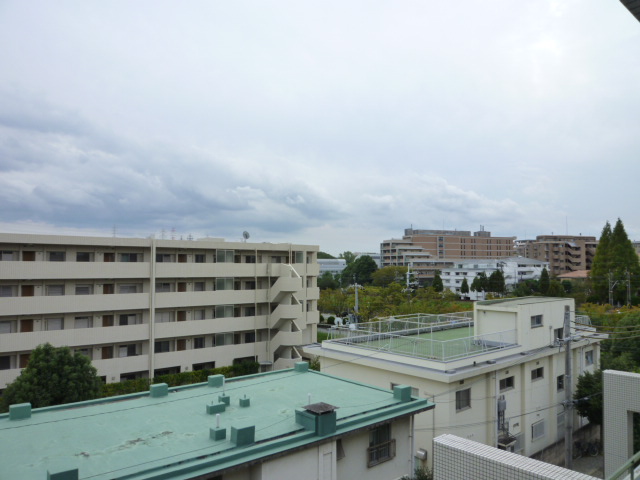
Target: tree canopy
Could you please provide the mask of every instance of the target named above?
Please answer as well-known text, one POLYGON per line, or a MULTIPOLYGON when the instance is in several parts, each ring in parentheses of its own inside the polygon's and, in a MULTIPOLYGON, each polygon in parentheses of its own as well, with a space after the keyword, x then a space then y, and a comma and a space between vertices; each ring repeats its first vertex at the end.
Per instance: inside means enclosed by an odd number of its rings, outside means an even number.
POLYGON ((433 289, 437 292, 442 292, 444 289, 443 282, 441 276, 440 271, 436 271, 434 277, 432 284, 433 289))
POLYGON ((342 285, 345 286, 350 284, 356 282, 362 285, 372 284, 372 275, 378 268, 376 263, 369 255, 364 255, 347 264, 341 275, 342 281, 342 285))
POLYGON ((1 408, 5 412, 11 404, 30 402, 33 408, 37 408, 92 399, 100 396, 102 383, 88 357, 79 353, 73 354, 68 347, 53 347, 50 343, 37 346, 32 352, 27 367, 23 369, 19 377, 7 387, 2 397, 1 408))
POLYGON ((338 258, 345 259, 347 265, 349 265, 355 261, 356 257, 356 256, 353 252, 349 251, 344 251, 346 252, 341 253, 338 258))
POLYGON ((471 286, 471 290, 477 292, 484 292, 488 290, 488 278, 483 270, 477 274, 473 280, 471 286))
POLYGON ((330 272, 326 271, 319 276, 317 280, 317 284, 320 289, 333 289, 338 288, 339 284, 338 280, 337 280, 335 275, 330 272))
POLYGON ((373 285, 378 286, 385 287, 389 285, 394 282, 399 283, 403 283, 405 280, 407 271, 407 267, 399 266, 387 266, 376 270, 372 275, 373 285))
POLYGON ((318 251, 317 256, 318 259, 335 259, 336 257, 326 252, 320 251, 318 251))
POLYGON ((550 277, 547 269, 544 267, 541 273, 541 274, 538 285, 539 292, 544 295, 546 295, 549 289, 550 285, 550 277))
POLYGON ((462 282, 460 289, 460 293, 461 293, 464 295, 468 294, 469 292, 470 291, 468 282, 466 277, 465 277, 462 282))
POLYGON ((488 290, 494 294, 503 295, 506 291, 505 279, 502 270, 498 269, 489 275, 488 284, 488 290))

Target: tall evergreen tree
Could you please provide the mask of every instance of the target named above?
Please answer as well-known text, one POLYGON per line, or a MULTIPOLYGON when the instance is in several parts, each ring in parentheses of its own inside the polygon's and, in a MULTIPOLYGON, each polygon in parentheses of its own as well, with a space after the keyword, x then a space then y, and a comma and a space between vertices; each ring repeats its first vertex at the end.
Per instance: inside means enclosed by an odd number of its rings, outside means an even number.
POLYGON ((608 302, 608 285, 609 273, 611 266, 610 256, 611 250, 610 246, 612 233, 610 223, 607 221, 602 231, 589 274, 594 295, 599 302, 608 302))
POLYGON ((540 279, 539 282, 539 290, 543 295, 547 295, 550 285, 550 279, 549 274, 546 268, 547 267, 544 267, 541 273, 540 279))
POLYGON ((501 295, 505 293, 506 289, 504 275, 502 270, 498 269, 493 272, 489 277, 488 282, 489 286, 488 287, 489 291, 493 292, 493 293, 501 295))
POLYGON ((432 285, 432 286, 436 292, 442 292, 444 289, 442 279, 440 275, 440 271, 436 271, 432 285))
POLYGON ((461 285, 460 291, 463 295, 467 295, 469 292, 469 286, 468 282, 466 278, 464 278, 461 285))

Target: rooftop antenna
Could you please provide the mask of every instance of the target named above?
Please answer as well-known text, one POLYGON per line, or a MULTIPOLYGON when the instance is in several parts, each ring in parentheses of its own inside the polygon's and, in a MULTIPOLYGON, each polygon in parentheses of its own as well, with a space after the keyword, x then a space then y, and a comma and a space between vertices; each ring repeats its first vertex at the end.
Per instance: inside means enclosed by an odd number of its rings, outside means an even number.
POLYGON ((246 243, 247 239, 251 238, 249 232, 245 230, 242 235, 243 235, 243 242, 246 243))

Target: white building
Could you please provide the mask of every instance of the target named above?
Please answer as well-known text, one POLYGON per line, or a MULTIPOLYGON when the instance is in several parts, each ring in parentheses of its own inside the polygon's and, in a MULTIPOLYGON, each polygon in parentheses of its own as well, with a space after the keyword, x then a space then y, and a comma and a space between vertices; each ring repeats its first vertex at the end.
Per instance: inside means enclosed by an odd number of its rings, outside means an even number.
MULTIPOLYGON (((509 292, 520 282, 526 280, 539 279, 543 269, 550 267, 548 262, 520 257, 511 256, 497 259, 487 259, 455 260, 452 267, 442 268, 441 273, 444 288, 461 295, 460 289, 463 281, 466 277, 469 288, 478 274, 482 272, 488 277, 496 270, 502 269, 504 275, 506 288, 509 292)), ((466 296, 473 300, 484 300, 484 292, 475 292, 470 290, 466 296)))
POLYGON ((341 273, 346 267, 346 259, 318 259, 317 262, 319 266, 319 272, 321 276, 324 272, 328 272, 335 275, 341 273))
POLYGON ((243 360, 259 361, 265 370, 288 367, 301 358, 298 346, 316 340, 318 287, 317 246, 282 244, 227 242, 221 239, 205 239, 196 241, 0 234, 0 329, 0 389, 17 377, 35 347, 46 342, 59 346, 65 345, 90 357, 99 374, 108 382, 228 365, 243 360))
MULTIPOLYGON (((570 316, 571 333, 575 334, 575 321, 588 322, 588 318, 574 316, 574 299, 535 297, 476 302, 473 311, 466 314, 432 315, 419 315, 391 318, 368 324, 358 324, 358 330, 335 330, 330 339, 319 344, 305 346, 305 353, 311 357, 319 357, 322 371, 386 388, 399 384, 410 385, 414 388, 413 395, 431 399, 436 405, 434 411, 416 416, 416 448, 431 452, 433 438, 448 433, 493 446, 498 446, 529 456, 553 444, 563 436, 564 422, 565 353, 560 349, 565 313, 570 316)), ((590 328, 581 332, 582 340, 572 342, 573 385, 582 372, 595 370, 599 362, 599 342, 603 337, 590 328)), ((577 428, 587 422, 576 418, 573 425, 577 428)))

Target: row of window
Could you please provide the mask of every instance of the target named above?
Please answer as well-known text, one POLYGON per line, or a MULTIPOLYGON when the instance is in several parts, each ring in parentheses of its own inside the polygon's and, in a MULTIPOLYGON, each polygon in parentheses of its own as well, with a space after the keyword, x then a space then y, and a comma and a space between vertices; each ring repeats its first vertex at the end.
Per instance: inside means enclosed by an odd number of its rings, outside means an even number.
MULTIPOLYGON (((216 250, 212 256, 204 253, 193 254, 193 263, 205 263, 209 262, 218 263, 256 263, 257 259, 256 254, 240 254, 233 250, 216 250)), ((103 252, 102 257, 104 262, 113 262, 117 261, 127 263, 144 261, 144 253, 136 252, 124 252, 116 254, 115 252, 103 252)), ((272 263, 287 263, 291 262, 299 264, 304 262, 304 251, 294 251, 290 258, 288 254, 280 255, 270 255, 266 254, 260 255, 260 260, 267 259, 272 263)), ((23 251, 1 250, 0 255, 0 261, 19 261, 21 252, 23 261, 36 261, 36 251, 23 251)), ((155 260, 158 263, 188 263, 189 255, 185 253, 156 253, 155 260)), ((45 251, 45 260, 52 262, 64 262, 73 257, 65 251, 45 251)), ((75 262, 94 262, 96 258, 95 252, 75 252, 75 262)), ((312 255, 307 255, 307 263, 311 263, 312 255)))

